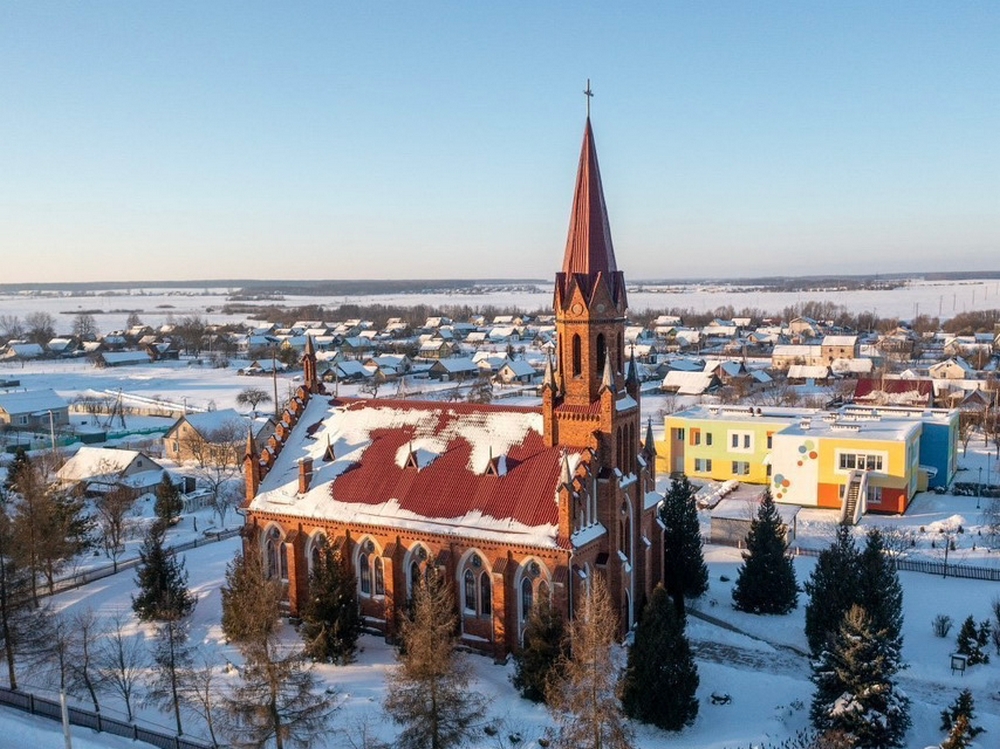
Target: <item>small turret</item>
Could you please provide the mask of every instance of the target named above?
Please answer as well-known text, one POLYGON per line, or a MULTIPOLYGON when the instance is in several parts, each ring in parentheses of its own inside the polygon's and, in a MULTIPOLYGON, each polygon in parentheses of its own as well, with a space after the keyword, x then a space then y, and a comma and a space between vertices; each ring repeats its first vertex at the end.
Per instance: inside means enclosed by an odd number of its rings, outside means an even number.
POLYGON ((247 445, 244 460, 245 490, 245 506, 249 504, 256 495, 260 485, 261 479, 261 467, 256 444, 251 425, 248 429, 247 445))

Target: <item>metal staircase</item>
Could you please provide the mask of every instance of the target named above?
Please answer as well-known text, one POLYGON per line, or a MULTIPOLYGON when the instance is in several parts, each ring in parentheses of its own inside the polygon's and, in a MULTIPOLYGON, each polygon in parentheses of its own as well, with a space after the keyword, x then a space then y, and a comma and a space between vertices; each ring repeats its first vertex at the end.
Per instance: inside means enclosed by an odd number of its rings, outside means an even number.
POLYGON ((849 475, 848 482, 844 494, 844 498, 841 510, 840 523, 844 525, 856 525, 866 510, 867 482, 867 471, 853 470, 849 475))

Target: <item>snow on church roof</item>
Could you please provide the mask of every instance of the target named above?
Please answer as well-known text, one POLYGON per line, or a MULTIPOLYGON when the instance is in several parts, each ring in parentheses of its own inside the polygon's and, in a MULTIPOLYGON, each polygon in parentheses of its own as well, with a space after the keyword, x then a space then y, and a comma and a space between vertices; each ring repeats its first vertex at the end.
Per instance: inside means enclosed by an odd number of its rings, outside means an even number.
MULTIPOLYGON (((409 401, 312 398, 251 504, 251 510, 363 524, 370 524, 555 548, 558 519, 557 489, 561 468, 561 448, 544 446, 542 414, 535 408, 409 401), (303 495, 298 492, 299 461, 304 457, 314 460, 310 488, 303 495), (329 443, 335 459, 323 460, 329 443)), ((570 464, 576 465, 580 457, 573 453, 570 464)))

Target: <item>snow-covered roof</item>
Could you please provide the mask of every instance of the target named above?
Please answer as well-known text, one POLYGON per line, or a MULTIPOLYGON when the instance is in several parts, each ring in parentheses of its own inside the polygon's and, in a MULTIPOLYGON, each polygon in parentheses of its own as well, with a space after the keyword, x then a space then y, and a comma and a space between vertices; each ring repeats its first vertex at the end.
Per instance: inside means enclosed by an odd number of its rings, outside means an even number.
MULTIPOLYGON (((407 401, 312 398, 251 505, 252 510, 355 523, 380 525, 555 548, 558 517, 557 490, 561 469, 561 448, 544 446, 542 415, 536 408, 407 401), (311 487, 301 495, 298 490, 299 459, 313 459, 311 487), (324 461, 328 441, 336 458, 324 461)), ((569 455, 572 467, 579 463, 579 454, 569 455)))
POLYGON ((157 463, 140 451, 99 447, 83 446, 57 471, 57 477, 63 482, 77 482, 96 478, 120 475, 135 463, 139 472, 156 471, 162 474, 162 469, 157 463))
POLYGON ((246 418, 233 409, 218 410, 199 413, 190 413, 181 418, 196 430, 203 437, 208 437, 215 433, 223 433, 227 436, 246 435, 248 423, 246 418))
POLYGON ((19 414, 28 414, 68 408, 68 402, 50 389, 41 390, 6 392, 0 392, 0 410, 12 415, 19 414))

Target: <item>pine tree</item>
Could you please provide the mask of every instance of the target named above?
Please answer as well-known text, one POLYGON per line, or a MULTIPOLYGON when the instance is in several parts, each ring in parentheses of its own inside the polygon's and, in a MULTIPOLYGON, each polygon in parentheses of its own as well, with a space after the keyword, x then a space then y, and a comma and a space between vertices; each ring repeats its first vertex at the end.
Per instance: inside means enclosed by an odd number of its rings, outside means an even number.
POLYGON ((154 513, 159 520, 166 524, 170 524, 179 516, 183 509, 183 501, 177 487, 170 478, 168 473, 164 471, 160 482, 155 491, 154 513))
POLYGON ((989 641, 989 621, 983 621, 978 629, 971 614, 964 622, 957 636, 955 652, 967 656, 967 665, 975 665, 989 662, 989 653, 984 649, 989 641))
POLYGON ((628 658, 628 664, 624 678, 622 703, 626 714, 631 717, 667 730, 677 731, 693 723, 698 714, 698 701, 696 696, 699 680, 697 670, 686 635, 684 617, 679 615, 662 586, 657 586, 641 617, 628 658))
POLYGON ((867 532, 866 545, 859 558, 859 572, 856 602, 868 613, 874 630, 888 632, 888 636, 902 646, 903 606, 903 590, 898 578, 895 562, 887 550, 882 533, 878 528, 872 528, 867 532))
POLYGON ((243 651, 263 649, 268 641, 278 631, 282 591, 279 581, 266 578, 260 548, 251 541, 245 545, 243 553, 236 556, 227 566, 224 585, 221 590, 222 602, 222 629, 227 638, 243 651))
POLYGON ((187 588, 187 574, 183 562, 172 552, 164 548, 164 530, 161 524, 155 523, 150 526, 140 552, 140 560, 136 581, 138 595, 132 597, 132 608, 141 621, 180 619, 190 613, 197 601, 187 588))
POLYGON ((948 736, 942 744, 942 749, 967 749, 974 738, 985 730, 981 727, 972 724, 975 719, 973 695, 969 689, 964 689, 958 696, 953 704, 941 713, 942 718, 941 731, 948 731, 948 736))
POLYGON ((228 736, 229 745, 241 749, 256 749, 312 746, 327 733, 329 720, 335 709, 336 694, 318 691, 318 680, 309 665, 304 662, 301 651, 283 651, 273 638, 264 648, 245 652, 248 657, 240 673, 240 682, 224 700, 223 708, 227 719, 224 729, 228 736))
POLYGON ((859 554, 849 527, 841 525, 837 528, 835 543, 820 553, 815 567, 804 587, 810 598, 805 610, 805 631, 811 652, 816 657, 839 627, 844 615, 857 600, 859 569, 859 554))
POLYGON ((560 677, 559 670, 568 654, 568 644, 563 617, 552 605, 548 597, 543 597, 532 606, 523 638, 523 646, 514 654, 515 670, 512 680, 515 687, 523 697, 535 702, 545 702, 547 685, 560 677))
POLYGON ((908 712, 909 700, 896 689, 894 678, 901 664, 898 645, 887 630, 872 630, 870 618, 860 606, 855 605, 848 611, 837 633, 814 667, 813 681, 817 685, 810 711, 814 727, 823 732, 841 731, 851 738, 852 745, 858 749, 888 749, 902 746, 910 721, 908 712))
POLYGON ((564 667, 562 679, 550 687, 548 698, 550 710, 560 728, 554 745, 560 749, 632 749, 633 731, 622 711, 620 669, 615 659, 618 623, 605 582, 601 576, 595 575, 591 580, 591 586, 570 626, 571 654, 564 667))
POLYGON ((708 570, 704 561, 700 528, 695 501, 695 491, 686 475, 672 481, 660 511, 660 518, 665 527, 664 535, 665 573, 664 584, 679 614, 684 615, 684 597, 696 598, 708 591, 708 570))
POLYGON ((474 722, 484 714, 485 702, 481 696, 469 691, 470 675, 456 649, 454 598, 446 582, 435 574, 417 586, 413 600, 412 618, 402 620, 401 634, 404 647, 398 655, 399 666, 389 676, 384 708, 393 721, 404 728, 393 745, 402 749, 446 749, 463 744, 469 736, 474 722))
POLYGON ((752 522, 746 541, 746 550, 743 554, 744 563, 740 568, 732 594, 735 607, 740 610, 758 614, 785 614, 796 607, 798 593, 792 561, 786 554, 786 526, 781 520, 769 490, 765 490, 756 518, 752 522))
POLYGON ((355 582, 354 578, 340 554, 328 548, 323 551, 310 576, 308 598, 305 602, 301 612, 303 624, 301 631, 305 644, 305 655, 315 661, 348 663, 352 660, 361 626, 355 582))

